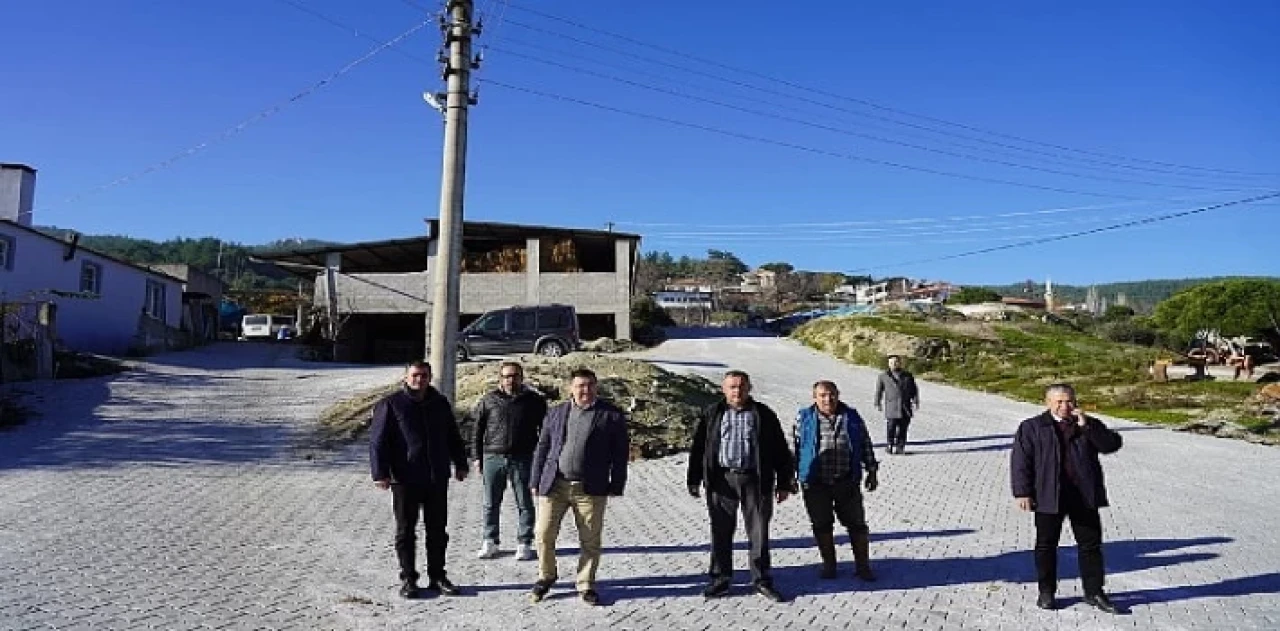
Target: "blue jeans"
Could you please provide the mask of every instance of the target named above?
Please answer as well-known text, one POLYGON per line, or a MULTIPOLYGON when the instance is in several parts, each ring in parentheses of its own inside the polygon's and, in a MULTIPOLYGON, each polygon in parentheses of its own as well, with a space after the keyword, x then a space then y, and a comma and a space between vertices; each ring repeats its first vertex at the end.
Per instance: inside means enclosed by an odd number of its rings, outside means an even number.
POLYGON ((523 544, 532 544, 534 540, 535 510, 530 484, 532 456, 510 456, 494 454, 486 454, 483 461, 483 478, 485 489, 483 539, 499 543, 500 512, 504 493, 509 482, 511 486, 519 516, 517 535, 517 542, 523 544))

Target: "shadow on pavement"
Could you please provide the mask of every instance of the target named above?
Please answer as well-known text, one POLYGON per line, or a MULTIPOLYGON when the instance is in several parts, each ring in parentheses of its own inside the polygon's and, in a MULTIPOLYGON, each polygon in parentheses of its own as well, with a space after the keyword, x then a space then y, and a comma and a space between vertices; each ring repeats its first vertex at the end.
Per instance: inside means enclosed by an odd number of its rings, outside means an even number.
POLYGON ((753 328, 709 327, 675 327, 664 329, 666 340, 693 339, 751 338, 758 338, 777 337, 776 334, 753 328))
MULTIPOLYGON (((689 545, 676 545, 604 546, 603 554, 663 554, 667 553, 710 552, 709 543, 689 545)), ((910 531, 872 533, 872 543, 879 542, 930 537, 944 537, 965 535, 975 533, 974 529, 949 529, 943 530, 914 532, 910 531)), ((800 549, 813 547, 813 540, 808 537, 793 537, 771 540, 771 549, 800 549)), ((559 547, 557 551, 557 556, 578 554, 578 547, 559 547)), ((745 541, 735 541, 734 550, 747 550, 749 544, 745 541)), ((836 537, 837 543, 843 545, 848 543, 848 535, 841 534, 836 537)))
POLYGON ((97 468, 139 463, 173 467, 207 463, 246 463, 270 460, 281 454, 295 434, 290 424, 259 420, 229 423, 216 417, 220 411, 214 404, 235 397, 234 384, 216 385, 220 379, 194 374, 181 376, 133 371, 110 377, 45 383, 33 396, 32 407, 40 414, 23 425, 0 434, 0 471, 23 468, 97 468), (144 386, 151 389, 171 383, 187 389, 205 390, 210 397, 188 401, 140 400, 125 394, 131 386, 144 386), (231 388, 231 392, 221 396, 217 388, 231 388))
POLYGON ((720 362, 706 362, 690 361, 668 360, 659 358, 639 357, 638 360, 653 364, 663 364, 701 368, 728 368, 728 364, 720 362))

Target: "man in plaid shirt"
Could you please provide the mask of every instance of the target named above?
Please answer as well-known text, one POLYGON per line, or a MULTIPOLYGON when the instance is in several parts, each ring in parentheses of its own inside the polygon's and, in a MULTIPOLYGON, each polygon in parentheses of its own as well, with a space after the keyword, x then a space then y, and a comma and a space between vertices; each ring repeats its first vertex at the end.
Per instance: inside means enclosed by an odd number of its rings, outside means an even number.
POLYGON ((793 431, 793 443, 796 455, 797 477, 801 486, 803 499, 822 560, 821 578, 830 579, 836 576, 836 556, 833 531, 836 518, 849 533, 856 564, 856 575, 864 581, 875 580, 869 561, 869 536, 860 484, 864 484, 867 491, 872 493, 878 486, 878 464, 865 422, 855 409, 840 401, 838 388, 832 381, 817 381, 812 388, 814 404, 799 411, 793 431))

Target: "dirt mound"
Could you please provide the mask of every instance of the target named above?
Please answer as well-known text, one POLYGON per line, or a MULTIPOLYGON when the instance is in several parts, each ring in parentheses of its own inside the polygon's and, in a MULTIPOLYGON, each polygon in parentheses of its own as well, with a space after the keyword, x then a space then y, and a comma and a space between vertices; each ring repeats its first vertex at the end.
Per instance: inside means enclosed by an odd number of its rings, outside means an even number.
POLYGON ((614 353, 646 350, 645 346, 631 340, 620 340, 604 337, 583 343, 583 350, 588 352, 605 353, 614 353))
MULTIPOLYGON (((629 413, 633 458, 651 458, 686 450, 697 413, 719 397, 717 385, 703 378, 676 374, 642 361, 592 353, 575 353, 561 358, 530 357, 523 360, 526 384, 542 393, 554 404, 564 399, 564 387, 572 370, 581 367, 593 369, 600 381, 600 395, 629 413)), ((351 442, 363 436, 371 422, 372 410, 378 401, 400 386, 398 382, 364 392, 334 405, 322 413, 319 421, 325 443, 351 442)), ((484 394, 498 386, 499 362, 461 364, 457 372, 457 415, 465 438, 470 436, 471 426, 467 414, 484 394)))

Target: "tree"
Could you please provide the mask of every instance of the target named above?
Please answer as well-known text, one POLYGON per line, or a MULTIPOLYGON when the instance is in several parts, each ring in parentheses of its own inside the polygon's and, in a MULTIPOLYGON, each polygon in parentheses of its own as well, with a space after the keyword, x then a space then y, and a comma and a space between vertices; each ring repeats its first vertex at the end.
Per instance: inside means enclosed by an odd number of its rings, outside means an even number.
POLYGON ((759 266, 760 269, 769 270, 779 275, 791 273, 795 270, 794 266, 785 262, 771 262, 759 266))
POLYGON ((1179 292, 1156 306, 1153 319, 1158 326, 1184 340, 1190 340, 1196 332, 1205 329, 1215 329, 1223 336, 1257 335, 1265 337, 1275 348, 1280 349, 1280 280, 1259 279, 1232 279, 1201 285, 1179 292))
POLYGON ((748 270, 747 266, 735 255, 727 251, 709 249, 704 269, 704 275, 710 279, 722 285, 736 284, 735 280, 748 270))
POLYGON ((1103 320, 1110 321, 1126 320, 1135 316, 1136 312, 1132 307, 1125 305, 1110 305, 1103 316, 1103 320))
POLYGON ((951 304, 960 305, 981 303, 986 302, 999 302, 1002 296, 996 292, 983 287, 968 286, 963 288, 957 292, 952 294, 948 297, 946 303, 951 304))

